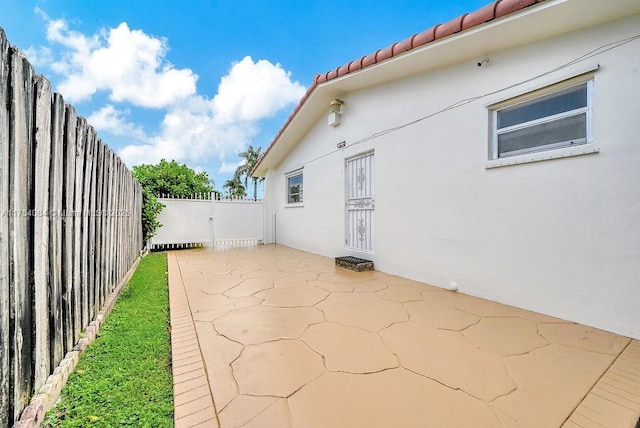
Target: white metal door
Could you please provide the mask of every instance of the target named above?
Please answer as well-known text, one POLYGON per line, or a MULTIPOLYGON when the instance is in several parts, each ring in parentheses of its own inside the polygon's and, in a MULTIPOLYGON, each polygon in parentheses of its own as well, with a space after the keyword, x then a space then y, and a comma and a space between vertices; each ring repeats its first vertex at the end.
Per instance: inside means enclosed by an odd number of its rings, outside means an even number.
POLYGON ((374 157, 372 153, 346 160, 346 245, 348 249, 369 252, 373 252, 374 227, 374 157))

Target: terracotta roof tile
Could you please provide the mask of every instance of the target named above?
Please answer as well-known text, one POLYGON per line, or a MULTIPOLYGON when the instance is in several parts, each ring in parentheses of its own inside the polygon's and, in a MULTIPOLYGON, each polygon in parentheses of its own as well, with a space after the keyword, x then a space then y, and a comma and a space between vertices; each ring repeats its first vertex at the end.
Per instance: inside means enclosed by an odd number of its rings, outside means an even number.
POLYGON ((465 14, 454 19, 445 24, 438 26, 435 30, 435 39, 439 39, 456 33, 461 31, 462 27, 462 22, 464 18, 465 14))
POLYGON ((536 0, 502 0, 496 5, 495 14, 495 18, 502 17, 532 5, 536 3, 536 0))
POLYGON ((433 27, 420 33, 414 37, 413 42, 413 49, 418 47, 426 44, 435 40, 435 32, 437 28, 441 25, 439 23, 433 27))
POLYGON ((315 78, 314 79, 314 84, 308 87, 304 97, 305 99, 308 98, 313 91, 315 87, 315 81, 318 75, 316 74, 315 78))
POLYGON ((349 63, 338 68, 337 72, 337 76, 339 77, 349 73, 349 65, 352 63, 349 63))
POLYGON ((491 3, 476 11, 465 16, 462 23, 462 27, 463 31, 494 19, 495 13, 496 3, 491 3))
POLYGON ((299 111, 316 87, 328 81, 347 74, 355 72, 372 65, 386 60, 432 42, 475 27, 498 18, 511 14, 546 0, 497 0, 471 13, 462 15, 444 24, 438 24, 420 33, 372 53, 357 60, 352 61, 335 69, 323 74, 314 75, 314 81, 293 111, 257 164, 255 170, 260 164, 265 156, 279 139, 294 117, 299 111))
POLYGON ((362 68, 361 61, 362 63, 362 58, 358 59, 360 60, 353 61, 349 63, 349 72, 353 72, 361 69, 362 68))
POLYGON ((377 51, 375 52, 364 57, 363 56, 362 63, 362 68, 363 68, 367 67, 376 63, 375 57, 376 58, 377 51))
POLYGON ((392 55, 394 56, 412 49, 413 45, 413 38, 416 36, 414 35, 400 42, 393 45, 392 55))
POLYGON ((377 51, 376 56, 376 62, 379 62, 387 59, 392 57, 393 55, 393 47, 395 46, 395 42, 394 45, 389 46, 381 50, 377 51))

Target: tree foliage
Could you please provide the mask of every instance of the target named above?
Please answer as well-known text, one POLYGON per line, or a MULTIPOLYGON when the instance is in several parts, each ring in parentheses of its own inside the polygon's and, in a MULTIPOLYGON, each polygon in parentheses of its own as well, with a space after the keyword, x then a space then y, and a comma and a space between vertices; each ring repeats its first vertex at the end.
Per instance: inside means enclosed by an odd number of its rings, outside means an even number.
POLYGON ((195 194, 206 194, 214 192, 213 185, 206 172, 196 172, 185 164, 178 164, 175 160, 168 162, 163 159, 156 165, 143 164, 133 167, 133 173, 143 187, 156 195, 169 195, 173 197, 181 197, 185 198, 193 196, 195 194))
POLYGON ((262 148, 260 146, 257 150, 250 144, 246 151, 239 153, 239 157, 243 158, 246 161, 238 167, 235 172, 235 177, 240 178, 244 177, 244 188, 247 189, 248 181, 249 176, 253 181, 254 200, 257 200, 257 183, 263 180, 262 178, 250 176, 251 174, 261 156, 261 152, 262 148))
POLYGON ((164 206, 157 199, 157 195, 169 195, 175 197, 191 197, 196 194, 208 194, 212 192, 217 193, 214 189, 213 185, 206 172, 198 173, 184 164, 179 164, 175 161, 169 162, 163 159, 156 165, 144 164, 133 167, 133 174, 143 187, 143 207, 142 214, 143 230, 145 242, 155 235, 157 228, 161 226, 157 219, 158 215, 164 206))
POLYGON ((246 197, 246 189, 238 176, 234 176, 233 178, 226 181, 223 187, 227 190, 227 196, 232 197, 246 197))
POLYGON ((142 224, 144 239, 147 243, 149 239, 154 236, 157 229, 163 225, 157 219, 159 214, 164 207, 164 205, 158 201, 156 195, 146 188, 143 187, 143 196, 142 219, 142 224))

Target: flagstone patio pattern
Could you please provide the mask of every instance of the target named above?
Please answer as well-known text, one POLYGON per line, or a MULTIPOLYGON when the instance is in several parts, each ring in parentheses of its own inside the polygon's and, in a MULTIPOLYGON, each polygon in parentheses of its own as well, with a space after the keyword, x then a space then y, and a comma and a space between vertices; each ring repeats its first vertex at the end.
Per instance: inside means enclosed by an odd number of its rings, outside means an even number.
POLYGON ((214 405, 201 396, 207 389, 201 380, 201 367, 190 360, 174 374, 177 394, 176 426, 269 427, 487 427, 633 426, 640 412, 640 358, 638 342, 614 334, 532 312, 449 291, 377 271, 355 272, 335 267, 332 259, 276 245, 239 249, 198 249, 168 253, 172 320, 180 321, 180 341, 172 345, 193 354, 186 342, 199 347, 214 405), (186 380, 192 379, 193 401, 186 380), (192 321, 198 336, 190 335, 192 321), (180 299, 186 291, 188 306, 180 299), (185 308, 190 309, 191 317, 185 316, 185 308), (201 410, 195 400, 204 403, 201 410), (215 420, 208 416, 213 409, 215 420))

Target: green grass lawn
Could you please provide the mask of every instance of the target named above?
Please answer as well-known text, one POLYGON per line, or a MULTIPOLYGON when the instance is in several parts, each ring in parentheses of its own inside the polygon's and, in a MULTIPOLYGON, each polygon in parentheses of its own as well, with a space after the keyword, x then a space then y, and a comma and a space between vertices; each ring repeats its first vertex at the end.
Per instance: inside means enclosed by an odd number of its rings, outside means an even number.
POLYGON ((44 427, 173 427, 173 399, 168 320, 168 309, 167 262, 165 253, 151 253, 142 260, 99 333, 99 337, 82 354, 75 372, 70 375, 67 385, 63 389, 60 402, 45 415, 44 427))

